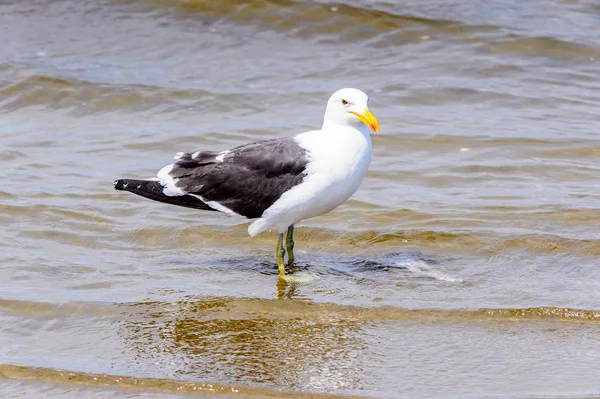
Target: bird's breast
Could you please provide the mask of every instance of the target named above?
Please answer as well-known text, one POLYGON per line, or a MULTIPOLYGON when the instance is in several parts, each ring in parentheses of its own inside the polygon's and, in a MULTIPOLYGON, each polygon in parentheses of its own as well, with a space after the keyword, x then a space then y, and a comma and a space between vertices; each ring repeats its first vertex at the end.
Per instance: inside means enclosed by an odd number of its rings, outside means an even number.
POLYGON ((359 187, 367 171, 371 157, 371 144, 368 132, 366 137, 357 130, 353 129, 347 135, 331 134, 323 135, 321 131, 310 132, 295 137, 301 147, 305 149, 309 161, 306 167, 305 176, 301 183, 285 193, 261 216, 265 220, 258 231, 271 228, 276 228, 280 231, 302 220, 321 215, 334 209, 348 199, 359 187))
POLYGON ((310 160, 308 167, 308 173, 328 178, 335 181, 339 180, 356 179, 357 175, 364 175, 370 163, 371 155, 371 143, 369 135, 365 135, 360 132, 353 129, 346 134, 337 134, 322 138, 317 142, 310 142, 305 144, 307 149, 310 160))
POLYGON ((371 145, 370 138, 357 131, 338 137, 319 138, 319 144, 306 145, 310 161, 307 167, 306 185, 311 188, 312 200, 321 202, 319 212, 324 213, 338 206, 349 198, 359 187, 368 169, 371 158, 371 145))

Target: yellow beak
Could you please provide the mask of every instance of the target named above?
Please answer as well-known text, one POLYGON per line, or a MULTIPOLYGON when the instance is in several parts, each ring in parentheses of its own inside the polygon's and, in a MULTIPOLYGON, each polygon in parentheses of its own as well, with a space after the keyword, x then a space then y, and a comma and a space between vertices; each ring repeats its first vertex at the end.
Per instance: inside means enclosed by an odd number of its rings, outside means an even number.
POLYGON ((349 112, 353 114, 354 114, 366 125, 374 132, 378 132, 380 131, 379 126, 379 124, 375 116, 367 109, 366 108, 363 114, 361 114, 351 111, 349 112))

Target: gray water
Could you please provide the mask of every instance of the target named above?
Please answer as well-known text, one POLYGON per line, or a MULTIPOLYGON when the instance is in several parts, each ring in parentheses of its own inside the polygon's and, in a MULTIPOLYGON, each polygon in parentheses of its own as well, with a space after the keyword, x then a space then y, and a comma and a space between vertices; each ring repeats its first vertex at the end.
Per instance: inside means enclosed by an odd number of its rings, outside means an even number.
POLYGON ((500 398, 574 398, 600 396, 600 205, 600 141, 597 132, 600 97, 600 5, 591 1, 358 1, 354 2, 268 1, 31 1, 0 1, 0 391, 3 397, 175 398, 187 392, 219 397, 255 397, 500 398), (247 221, 220 214, 168 206, 113 190, 112 180, 123 177, 151 177, 179 151, 222 150, 251 141, 287 136, 320 127, 327 97, 341 87, 357 87, 370 95, 369 107, 380 121, 382 133, 373 137, 373 162, 361 189, 339 209, 297 226, 294 281, 278 281, 274 252, 276 233, 247 236, 247 221))

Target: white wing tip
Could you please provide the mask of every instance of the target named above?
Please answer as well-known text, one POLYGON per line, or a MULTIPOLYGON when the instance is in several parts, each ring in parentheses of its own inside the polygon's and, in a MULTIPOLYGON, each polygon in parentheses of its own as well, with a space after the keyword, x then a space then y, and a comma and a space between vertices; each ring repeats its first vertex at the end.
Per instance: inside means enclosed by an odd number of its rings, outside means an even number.
POLYGON ((169 175, 173 168, 175 164, 171 164, 164 167, 157 173, 157 177, 161 184, 164 188, 163 193, 168 196, 181 196, 186 194, 179 188, 174 184, 176 183, 172 176, 169 175))

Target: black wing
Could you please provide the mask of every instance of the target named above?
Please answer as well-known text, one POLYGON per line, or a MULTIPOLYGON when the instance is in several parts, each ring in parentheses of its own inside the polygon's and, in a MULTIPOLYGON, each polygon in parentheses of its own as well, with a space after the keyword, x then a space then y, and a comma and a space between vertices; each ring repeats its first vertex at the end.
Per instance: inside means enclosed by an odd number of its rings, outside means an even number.
POLYGON ((114 182, 114 188, 117 190, 128 191, 137 195, 157 201, 169 204, 196 209, 216 211, 196 197, 188 195, 178 196, 169 196, 164 193, 164 187, 159 181, 155 180, 123 179, 119 179, 114 182))
POLYGON ((222 153, 214 152, 182 153, 168 174, 185 194, 199 195, 206 202, 215 202, 241 215, 251 218, 258 218, 286 191, 301 183, 306 174, 306 167, 309 160, 305 149, 299 146, 293 138, 286 138, 259 142, 243 145, 222 153))

